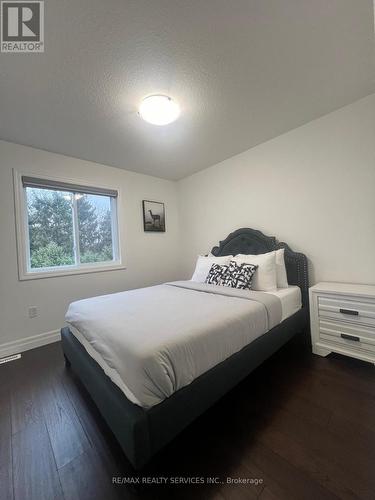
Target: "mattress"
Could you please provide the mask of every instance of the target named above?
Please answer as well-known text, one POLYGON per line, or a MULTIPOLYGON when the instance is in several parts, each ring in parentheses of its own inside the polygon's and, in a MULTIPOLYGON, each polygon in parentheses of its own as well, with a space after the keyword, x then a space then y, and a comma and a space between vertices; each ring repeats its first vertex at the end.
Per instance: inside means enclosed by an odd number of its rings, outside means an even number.
POLYGON ((187 385, 200 375, 239 350, 297 311, 301 305, 301 294, 298 287, 291 287, 273 292, 251 292, 188 282, 179 282, 87 299, 70 305, 66 318, 72 333, 113 382, 118 386, 129 400, 138 405, 147 408, 159 403, 179 389, 187 385))
POLYGON ((290 286, 287 288, 280 288, 275 291, 271 292, 264 292, 279 298, 281 302, 282 314, 282 321, 283 321, 297 312, 302 306, 302 297, 300 288, 297 286, 288 285, 290 286))

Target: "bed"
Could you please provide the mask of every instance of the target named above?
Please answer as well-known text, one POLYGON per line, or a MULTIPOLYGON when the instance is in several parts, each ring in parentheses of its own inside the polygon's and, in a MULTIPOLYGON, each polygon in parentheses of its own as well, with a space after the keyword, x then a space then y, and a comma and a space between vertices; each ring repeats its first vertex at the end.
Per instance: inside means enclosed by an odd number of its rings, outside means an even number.
POLYGON ((232 233, 210 252, 215 256, 264 253, 283 248, 288 279, 290 288, 273 293, 252 292, 189 282, 175 282, 74 303, 69 311, 69 327, 62 328, 62 345, 67 365, 71 366, 85 386, 134 467, 139 470, 158 451, 183 429, 296 334, 303 331, 308 323, 308 285, 307 260, 303 254, 294 252, 287 245, 254 229, 244 228, 232 233))

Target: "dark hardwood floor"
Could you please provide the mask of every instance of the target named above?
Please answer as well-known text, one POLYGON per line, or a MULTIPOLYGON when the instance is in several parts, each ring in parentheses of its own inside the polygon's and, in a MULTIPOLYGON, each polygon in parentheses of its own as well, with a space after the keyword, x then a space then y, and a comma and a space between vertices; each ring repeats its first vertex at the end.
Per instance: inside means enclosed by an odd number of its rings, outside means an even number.
POLYGON ((375 499, 375 366, 335 355, 325 359, 311 355, 309 349, 299 342, 291 342, 264 364, 170 444, 140 473, 134 472, 92 401, 71 370, 65 368, 60 343, 54 344, 24 353, 21 360, 0 366, 0 500, 105 499, 119 498, 130 499, 189 499, 241 500, 258 498, 262 500, 283 499, 375 499), (257 480, 258 484, 228 483, 226 479, 257 480), (215 478, 213 484, 207 484, 207 478, 215 478))

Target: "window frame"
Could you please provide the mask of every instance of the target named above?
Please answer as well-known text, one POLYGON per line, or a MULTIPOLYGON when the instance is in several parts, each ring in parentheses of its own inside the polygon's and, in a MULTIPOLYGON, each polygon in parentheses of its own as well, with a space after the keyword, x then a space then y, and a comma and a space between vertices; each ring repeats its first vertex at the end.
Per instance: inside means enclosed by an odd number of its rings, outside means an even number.
MULTIPOLYGON (((13 169, 15 204, 15 214, 17 245, 18 271, 20 281, 26 280, 65 276, 124 269, 126 268, 122 258, 122 249, 120 229, 121 227, 120 221, 121 191, 118 187, 110 186, 104 183, 100 185, 92 182, 88 183, 79 179, 73 179, 57 177, 45 173, 37 172, 21 172, 13 169), (107 262, 87 263, 53 267, 39 268, 33 271, 30 266, 30 249, 26 187, 23 186, 22 179, 23 176, 32 177, 43 179, 47 182, 52 181, 59 183, 86 186, 88 190, 91 188, 115 190, 118 193, 116 198, 111 197, 111 206, 112 236, 114 260, 107 262)), ((75 196, 74 203, 76 203, 75 196)), ((74 251, 76 255, 76 249, 74 251)))

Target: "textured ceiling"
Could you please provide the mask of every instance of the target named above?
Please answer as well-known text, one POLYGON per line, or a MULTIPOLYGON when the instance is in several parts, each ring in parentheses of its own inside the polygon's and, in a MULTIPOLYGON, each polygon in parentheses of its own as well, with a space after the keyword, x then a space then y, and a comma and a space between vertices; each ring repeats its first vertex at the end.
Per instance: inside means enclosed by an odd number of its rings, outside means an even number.
POLYGON ((47 0, 45 4, 45 54, 0 54, 0 138, 7 140, 105 164, 171 179, 178 179, 218 162, 375 91, 372 0, 47 0), (142 97, 154 93, 165 93, 176 99, 183 110, 178 122, 159 128, 144 122, 137 115, 137 107, 142 97))

